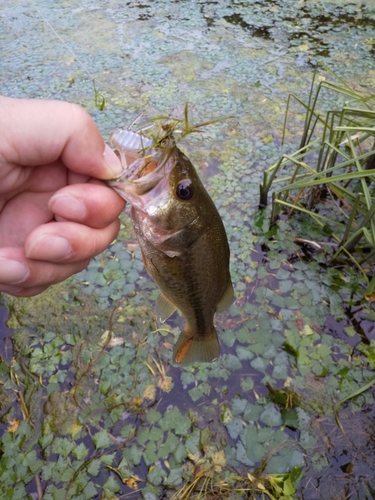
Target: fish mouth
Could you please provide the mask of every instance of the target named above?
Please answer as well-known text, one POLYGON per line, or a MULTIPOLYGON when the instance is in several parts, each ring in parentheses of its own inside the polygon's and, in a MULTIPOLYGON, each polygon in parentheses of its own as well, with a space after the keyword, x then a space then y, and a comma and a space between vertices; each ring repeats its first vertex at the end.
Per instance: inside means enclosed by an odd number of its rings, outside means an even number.
POLYGON ((125 152, 111 136, 110 142, 115 152, 120 156, 124 169, 122 173, 117 177, 107 182, 120 196, 135 207, 143 211, 154 212, 158 209, 166 205, 170 198, 169 187, 169 176, 175 166, 174 151, 173 145, 167 145, 162 151, 155 149, 144 150, 137 154, 139 157, 134 157, 137 153, 133 152, 134 161, 128 165, 124 158, 125 152))

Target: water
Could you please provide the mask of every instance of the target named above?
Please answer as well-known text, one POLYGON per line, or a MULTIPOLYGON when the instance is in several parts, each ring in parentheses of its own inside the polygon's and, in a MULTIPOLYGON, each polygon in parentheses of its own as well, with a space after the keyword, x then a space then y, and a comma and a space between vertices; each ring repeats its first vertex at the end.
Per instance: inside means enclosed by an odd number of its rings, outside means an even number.
MULTIPOLYGON (((290 2, 170 2, 93 2, 66 0, 53 5, 42 1, 26 4, 16 1, 1 10, 0 42, 3 50, 0 92, 9 96, 62 99, 81 104, 92 114, 105 138, 114 128, 128 124, 143 111, 149 117, 181 110, 188 100, 194 122, 230 115, 236 117, 208 128, 204 136, 189 139, 182 145, 197 167, 224 220, 231 246, 231 270, 237 298, 228 312, 216 318, 223 354, 218 362, 180 370, 170 365, 171 352, 183 320, 176 314, 161 330, 152 313, 157 291, 144 273, 141 258, 126 212, 118 240, 79 275, 36 298, 20 300, 2 296, 1 334, 14 340, 1 341, 2 440, 1 479, 3 498, 22 498, 43 491, 43 498, 168 498, 196 480, 206 498, 215 498, 206 481, 220 498, 245 498, 248 490, 260 495, 246 474, 258 474, 265 487, 279 499, 271 481, 297 467, 302 470, 296 498, 373 498, 374 485, 373 392, 371 388, 340 407, 339 415, 346 437, 336 423, 332 408, 339 400, 362 387, 374 374, 374 309, 363 297, 364 285, 356 269, 327 267, 325 256, 295 242, 294 236, 317 237, 316 228, 297 216, 293 221, 281 221, 277 230, 268 228, 269 209, 258 210, 259 187, 264 169, 298 144, 303 123, 303 109, 295 104, 287 132, 285 147, 280 145, 287 95, 291 91, 306 100, 316 62, 322 60, 355 88, 374 89, 375 12, 372 3, 321 2, 313 5, 290 2), (282 404, 271 401, 268 388, 290 390, 290 399, 300 398, 294 412, 287 418, 282 404), (96 108, 93 78, 98 92, 107 100, 103 112, 96 108), (105 346, 106 330, 113 330, 118 345, 105 346)), ((331 96, 326 94, 327 107, 332 107, 331 96)))

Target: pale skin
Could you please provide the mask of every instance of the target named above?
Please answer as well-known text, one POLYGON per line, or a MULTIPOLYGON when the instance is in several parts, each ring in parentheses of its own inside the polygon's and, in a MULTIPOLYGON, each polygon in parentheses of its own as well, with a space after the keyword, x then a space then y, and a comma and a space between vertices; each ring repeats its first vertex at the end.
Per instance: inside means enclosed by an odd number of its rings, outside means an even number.
POLYGON ((103 251, 115 238, 118 233, 120 224, 118 218, 125 204, 124 200, 102 182, 116 176, 122 169, 119 159, 106 145, 90 115, 80 106, 60 101, 22 100, 0 96, 0 291, 18 297, 25 297, 39 294, 51 285, 62 281, 85 268, 92 257, 103 251))

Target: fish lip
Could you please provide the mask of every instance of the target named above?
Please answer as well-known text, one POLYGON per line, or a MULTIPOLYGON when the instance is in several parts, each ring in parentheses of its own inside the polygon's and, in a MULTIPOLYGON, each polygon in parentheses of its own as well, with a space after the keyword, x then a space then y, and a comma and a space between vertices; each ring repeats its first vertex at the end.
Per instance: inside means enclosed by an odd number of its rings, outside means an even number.
POLYGON ((144 158, 138 158, 133 162, 117 177, 106 183, 135 208, 152 217, 167 207, 171 200, 171 195, 169 186, 170 178, 170 174, 176 166, 175 159, 175 149, 171 146, 162 151, 156 151, 144 158), (157 164, 156 169, 138 178, 138 176, 149 162, 157 164))
POLYGON ((143 195, 157 186, 157 185, 163 178, 167 178, 175 166, 173 159, 173 154, 174 150, 172 146, 161 152, 156 150, 150 152, 150 154, 140 158, 138 158, 123 170, 120 175, 106 182, 108 185, 113 188, 123 197, 129 194, 143 195), (148 163, 154 163, 158 166, 152 172, 148 173, 141 177, 137 177, 142 170, 148 163))

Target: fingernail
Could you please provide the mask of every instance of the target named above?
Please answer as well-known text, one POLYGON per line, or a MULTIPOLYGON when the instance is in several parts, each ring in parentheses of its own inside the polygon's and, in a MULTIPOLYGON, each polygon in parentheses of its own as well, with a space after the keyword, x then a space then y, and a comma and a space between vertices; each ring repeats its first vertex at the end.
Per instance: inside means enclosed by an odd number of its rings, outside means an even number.
POLYGON ((59 261, 69 257, 72 253, 72 248, 68 240, 63 237, 55 235, 47 234, 42 234, 31 246, 26 252, 26 257, 40 260, 55 261, 59 261))
POLYGON ((107 145, 105 147, 104 153, 103 153, 105 161, 107 165, 112 171, 114 175, 115 176, 122 172, 123 168, 120 160, 113 150, 107 145))
POLYGON ((23 282, 29 276, 29 271, 27 267, 21 263, 17 261, 1 258, 0 259, 0 282, 4 284, 17 284, 23 282))
POLYGON ((80 220, 84 219, 87 213, 87 208, 85 203, 81 200, 73 196, 64 194, 62 194, 53 196, 50 200, 49 205, 52 211, 65 218, 75 220, 80 220))

